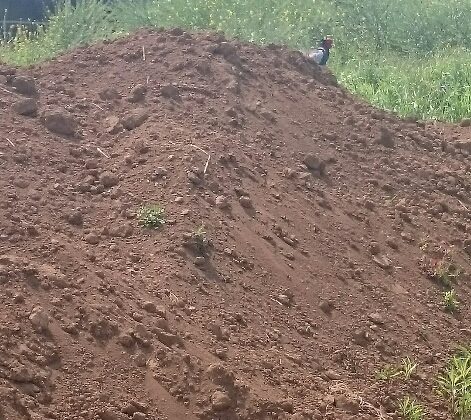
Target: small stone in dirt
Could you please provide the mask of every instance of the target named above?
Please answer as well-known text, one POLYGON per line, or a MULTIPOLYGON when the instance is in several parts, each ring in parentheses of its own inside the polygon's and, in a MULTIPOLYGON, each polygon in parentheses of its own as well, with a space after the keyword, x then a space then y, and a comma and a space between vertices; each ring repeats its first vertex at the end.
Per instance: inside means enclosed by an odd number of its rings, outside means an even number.
POLYGON ((212 394, 211 398, 212 406, 215 411, 222 411, 226 410, 231 407, 232 403, 230 398, 227 392, 217 391, 216 391, 212 394))
POLYGON ((166 168, 162 167, 157 167, 153 172, 151 176, 151 179, 154 181, 165 177, 168 176, 168 171, 166 168))
POLYGON ((136 109, 127 114, 121 121, 122 125, 128 130, 132 130, 140 126, 148 119, 149 115, 148 111, 144 109, 136 109))
POLYGON ((121 98, 121 95, 116 89, 112 88, 106 88, 99 92, 99 97, 103 100, 116 100, 121 98))
POLYGON ((188 171, 187 174, 188 178, 192 184, 198 185, 201 184, 202 180, 199 176, 192 171, 188 171))
POLYGON ((469 118, 463 118, 460 123, 460 126, 463 127, 470 127, 471 125, 471 119, 469 118))
POLYGON ((332 370, 327 370, 325 373, 325 375, 328 379, 333 380, 340 380, 341 378, 341 376, 336 372, 332 370))
POLYGON ((146 312, 151 313, 155 313, 157 312, 157 308, 155 304, 155 303, 148 301, 143 304, 143 308, 146 312))
POLYGON ((69 223, 76 226, 82 226, 83 224, 83 217, 82 213, 78 210, 75 210, 66 215, 66 219, 68 222, 69 223))
POLYGON ((221 209, 227 209, 229 206, 229 202, 227 197, 225 196, 219 195, 221 196, 217 196, 215 201, 216 207, 217 207, 221 209))
POLYGON ((12 109, 15 112, 20 115, 27 116, 36 116, 38 111, 38 105, 36 100, 32 98, 28 98, 20 100, 13 104, 12 109))
POLYGON ((139 412, 135 412, 132 418, 132 420, 146 420, 146 418, 147 418, 145 413, 139 412))
POLYGON ((216 337, 219 340, 225 340, 225 341, 229 340, 230 336, 229 330, 226 330, 228 329, 222 327, 219 323, 211 323, 208 328, 216 337))
POLYGON ((376 139, 376 143, 388 148, 394 148, 395 146, 395 141, 392 133, 387 129, 381 126, 380 130, 380 134, 378 138, 376 139))
POLYGON ((331 302, 327 301, 322 301, 319 305, 319 307, 324 313, 329 314, 331 313, 334 308, 334 306, 331 302))
POLYGON ((77 126, 75 119, 67 111, 63 110, 46 111, 42 117, 42 121, 45 127, 50 131, 59 135, 72 136, 75 134, 77 126))
POLYGON ((386 240, 386 244, 391 248, 394 250, 398 250, 398 245, 394 238, 388 237, 386 240))
POLYGON ((385 270, 392 268, 392 263, 390 259, 384 255, 376 255, 372 257, 374 258, 373 259, 378 266, 385 270))
POLYGON ((239 199, 239 201, 240 205, 244 208, 252 208, 253 206, 252 202, 250 198, 251 197, 245 196, 241 196, 239 199))
POLYGON ((147 359, 146 354, 142 352, 138 352, 138 353, 134 355, 133 360, 137 367, 142 367, 140 368, 146 367, 147 363, 147 359))
POLYGON ((383 325, 385 322, 382 316, 378 313, 372 313, 368 315, 368 319, 372 322, 377 325, 383 325))
POLYGON ((117 175, 107 171, 104 171, 100 176, 100 183, 106 188, 110 188, 118 184, 119 180, 118 176, 117 175))
POLYGON ((34 96, 38 94, 38 92, 34 78, 27 76, 18 76, 13 79, 12 85, 18 93, 29 96, 34 96))
POLYGON ((156 335, 158 340, 165 345, 169 347, 171 347, 175 345, 181 346, 182 345, 182 341, 181 337, 175 334, 170 333, 166 331, 155 329, 155 333, 156 335))
POLYGON ((363 203, 366 209, 370 211, 373 211, 375 208, 375 203, 372 201, 368 199, 365 199, 363 203))
POLYGON ((471 256, 471 238, 464 240, 463 244, 463 248, 466 253, 471 256))
POLYGON ((49 327, 49 323, 50 321, 49 317, 47 313, 41 306, 36 306, 32 311, 29 317, 29 319, 32 325, 36 330, 41 331, 47 331, 49 327))
POLYGON ((277 300, 282 304, 285 306, 291 306, 292 303, 290 298, 284 294, 281 294, 277 296, 277 300))
POLYGON ((218 358, 222 360, 226 360, 228 356, 228 350, 224 348, 219 348, 215 350, 215 354, 218 358))
POLYGON ((283 169, 283 176, 290 179, 296 178, 298 176, 298 172, 294 169, 287 167, 283 169))
POLYGON ((144 317, 141 313, 137 312, 133 312, 132 315, 132 317, 135 321, 140 322, 144 319, 144 317))
POLYGON ((117 134, 123 130, 123 126, 120 120, 117 116, 110 116, 105 119, 104 125, 105 123, 105 129, 107 133, 113 135, 117 134))
POLYGON ((99 237, 96 233, 92 232, 88 234, 87 234, 84 239, 85 241, 86 242, 92 245, 96 245, 100 242, 100 238, 99 237))
POLYGON ((129 102, 134 103, 140 102, 144 101, 146 93, 147 93, 147 89, 146 85, 138 84, 131 90, 130 95, 127 99, 129 102))
POLYGON ((350 396, 345 395, 341 394, 342 395, 336 395, 335 398, 335 406, 339 409, 346 412, 353 414, 358 414, 359 412, 360 407, 359 402, 357 399, 350 396))
POLYGON ((168 318, 167 317, 167 312, 165 307, 164 306, 156 305, 154 313, 160 317, 164 319, 168 318))
POLYGON ((324 162, 316 156, 313 154, 308 154, 304 157, 303 162, 304 164, 309 170, 318 171, 322 174, 325 172, 325 162, 324 162))
POLYGON ((178 87, 175 86, 171 84, 169 84, 161 87, 160 91, 162 96, 176 100, 180 98, 180 93, 178 87))
POLYGON ((369 336, 367 332, 361 329, 358 329, 353 332, 353 339, 354 343, 360 346, 365 347, 368 345, 369 341, 369 336))
POLYGON ((131 402, 125 405, 121 411, 129 416, 131 416, 135 413, 139 411, 139 409, 131 402))
POLYGON ((197 256, 194 261, 194 264, 199 267, 205 265, 206 261, 206 259, 205 258, 201 256, 197 256))
POLYGON ((119 344, 120 344, 124 347, 129 348, 133 346, 135 342, 133 337, 131 335, 127 334, 123 334, 119 336, 117 340, 119 344))
POLYGON ((97 169, 99 165, 98 161, 95 159, 87 159, 85 162, 85 168, 88 169, 97 169))
POLYGON ((103 410, 98 413, 98 417, 102 420, 129 420, 129 419, 125 414, 119 413, 109 409, 104 409, 106 410, 103 410))
POLYGON ((378 243, 376 242, 371 242, 368 247, 369 252, 373 255, 378 255, 380 252, 380 248, 378 243))

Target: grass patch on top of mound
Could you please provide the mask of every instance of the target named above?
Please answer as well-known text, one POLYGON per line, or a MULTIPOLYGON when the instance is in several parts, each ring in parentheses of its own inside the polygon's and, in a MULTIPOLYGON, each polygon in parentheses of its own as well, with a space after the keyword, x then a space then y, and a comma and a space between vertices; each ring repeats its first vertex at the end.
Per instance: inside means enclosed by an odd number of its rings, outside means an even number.
POLYGON ((69 49, 97 41, 121 36, 143 27, 179 27, 193 29, 223 30, 227 35, 259 44, 275 42, 301 49, 312 46, 325 34, 334 34, 336 45, 329 66, 333 69, 342 84, 352 92, 365 98, 373 104, 405 116, 453 121, 469 116, 471 108, 471 7, 458 0, 441 1, 435 0, 397 0, 393 2, 385 0, 249 0, 118 0, 109 5, 99 0, 81 0, 75 8, 68 0, 64 0, 50 18, 47 28, 41 28, 34 34, 20 29, 14 38, 3 41, 0 47, 0 61, 14 65, 25 66, 52 58, 69 49))

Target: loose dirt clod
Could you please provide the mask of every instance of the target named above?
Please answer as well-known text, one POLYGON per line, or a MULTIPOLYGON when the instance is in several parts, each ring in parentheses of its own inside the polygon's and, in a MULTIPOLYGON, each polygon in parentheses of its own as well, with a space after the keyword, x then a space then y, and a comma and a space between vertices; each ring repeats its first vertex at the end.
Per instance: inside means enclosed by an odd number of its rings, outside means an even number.
POLYGON ((39 93, 34 78, 29 76, 17 76, 13 78, 12 85, 18 93, 28 96, 35 96, 39 93))
POLYGON ((28 116, 36 116, 38 111, 38 105, 36 100, 32 98, 26 98, 28 99, 23 99, 18 101, 14 103, 12 107, 13 111, 21 115, 28 116))
POLYGON ((67 112, 63 110, 55 110, 51 111, 45 111, 41 119, 44 125, 47 129, 53 133, 66 136, 72 136, 76 133, 77 125, 75 119, 72 115, 67 112))

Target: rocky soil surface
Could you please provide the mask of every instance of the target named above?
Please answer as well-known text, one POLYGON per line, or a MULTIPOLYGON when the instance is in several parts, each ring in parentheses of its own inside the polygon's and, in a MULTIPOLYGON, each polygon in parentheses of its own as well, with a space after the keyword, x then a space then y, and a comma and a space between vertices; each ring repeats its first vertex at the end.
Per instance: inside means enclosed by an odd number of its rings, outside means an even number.
POLYGON ((28 70, 0 67, 0 399, 0 419, 130 420, 395 419, 398 399, 411 394, 426 405, 429 419, 450 419, 446 403, 435 393, 436 378, 454 346, 470 342, 471 175, 471 129, 403 120, 365 104, 338 86, 333 76, 298 53, 277 46, 259 47, 226 40, 218 34, 172 32, 140 32, 131 37, 78 50, 28 70), (376 375, 387 365, 398 365, 407 355, 419 365, 409 380, 381 381, 376 375), (140 209, 154 205, 163 208, 162 225, 154 230, 139 223, 140 209), (444 291, 454 288, 459 307, 452 313, 444 308, 444 291))

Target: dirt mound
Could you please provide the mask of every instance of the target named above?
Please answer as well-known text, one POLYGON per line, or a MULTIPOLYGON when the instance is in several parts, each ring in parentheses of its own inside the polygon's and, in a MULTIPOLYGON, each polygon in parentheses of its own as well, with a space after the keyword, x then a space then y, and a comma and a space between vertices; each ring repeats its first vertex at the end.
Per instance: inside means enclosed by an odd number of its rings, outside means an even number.
POLYGON ((298 53, 274 46, 265 48, 228 41, 215 34, 192 34, 176 31, 137 34, 132 37, 83 49, 27 71, 1 67, 0 205, 0 335, 0 419, 56 419, 360 419, 392 418, 398 399, 411 392, 427 404, 430 418, 447 419, 446 407, 433 390, 435 379, 453 345, 469 340, 470 201, 469 128, 451 128, 400 121, 349 96, 330 75, 298 53), (409 381, 384 383, 374 377, 386 364, 396 364, 407 355, 418 363, 418 371, 409 381), (443 292, 453 286, 461 306, 453 314, 444 311, 443 292))

